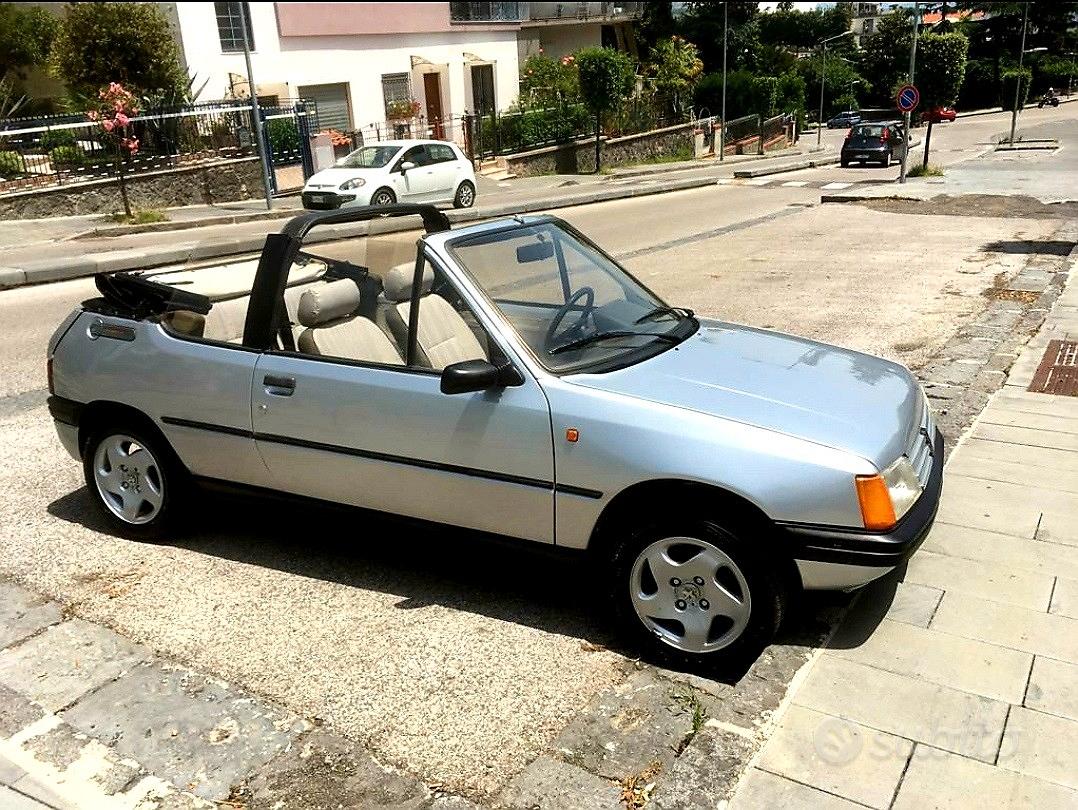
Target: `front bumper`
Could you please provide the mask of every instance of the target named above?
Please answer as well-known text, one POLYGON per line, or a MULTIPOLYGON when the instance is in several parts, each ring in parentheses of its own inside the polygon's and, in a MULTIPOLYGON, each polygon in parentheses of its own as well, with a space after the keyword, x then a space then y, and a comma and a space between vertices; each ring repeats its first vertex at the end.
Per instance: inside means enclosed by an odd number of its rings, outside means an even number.
POLYGON ((873 532, 848 528, 790 523, 781 523, 777 527, 789 545, 800 568, 811 575, 812 580, 804 583, 807 588, 853 587, 871 581, 904 562, 920 547, 932 527, 937 513, 942 492, 944 455, 944 438, 936 428, 933 444, 933 466, 923 493, 911 509, 894 528, 887 532, 873 532))
POLYGON ((332 191, 308 191, 304 190, 301 195, 303 207, 309 210, 334 210, 346 205, 354 203, 357 198, 357 194, 342 194, 332 191))

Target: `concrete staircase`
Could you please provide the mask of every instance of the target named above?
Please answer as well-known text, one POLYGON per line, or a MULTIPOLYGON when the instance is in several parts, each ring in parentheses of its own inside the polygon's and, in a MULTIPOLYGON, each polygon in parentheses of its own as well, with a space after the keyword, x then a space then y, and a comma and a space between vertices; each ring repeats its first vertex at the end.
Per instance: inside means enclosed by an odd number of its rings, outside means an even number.
POLYGON ((480 161, 477 171, 478 175, 491 180, 498 182, 510 179, 517 177, 517 175, 508 171, 506 167, 504 158, 499 157, 480 161))

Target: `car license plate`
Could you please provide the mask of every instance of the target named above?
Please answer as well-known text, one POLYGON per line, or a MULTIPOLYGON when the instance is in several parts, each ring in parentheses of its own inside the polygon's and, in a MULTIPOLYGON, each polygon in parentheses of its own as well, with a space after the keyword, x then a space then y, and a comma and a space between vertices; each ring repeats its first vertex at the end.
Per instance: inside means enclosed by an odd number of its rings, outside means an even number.
POLYGON ((861 159, 861 160, 870 158, 869 157, 869 155, 865 154, 858 154, 854 157, 857 159, 861 159))
POLYGON ((322 194, 313 194, 309 196, 312 203, 324 203, 326 200, 326 196, 322 194))

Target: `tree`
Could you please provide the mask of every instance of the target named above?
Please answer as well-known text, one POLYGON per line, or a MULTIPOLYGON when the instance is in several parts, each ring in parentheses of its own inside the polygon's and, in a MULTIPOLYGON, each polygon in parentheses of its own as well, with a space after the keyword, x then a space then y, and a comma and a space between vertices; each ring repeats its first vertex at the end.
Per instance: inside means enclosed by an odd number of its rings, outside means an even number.
POLYGON ((183 96, 189 81, 181 67, 177 46, 167 19, 156 3, 105 2, 100 3, 71 3, 54 41, 50 56, 50 69, 54 76, 66 84, 71 94, 77 99, 91 102, 99 87, 118 82, 137 95, 183 96))
POLYGON ((676 35, 668 39, 659 42, 652 48, 650 62, 647 68, 648 74, 653 77, 656 90, 666 110, 672 113, 675 118, 683 118, 692 99, 694 89, 703 71, 703 63, 699 58, 696 46, 676 35))
POLYGON ((807 97, 813 100, 806 104, 807 109, 816 109, 819 101, 821 75, 826 62, 826 73, 824 105, 824 121, 849 105, 850 87, 863 83, 861 76, 849 62, 828 51, 826 58, 820 53, 798 62, 797 68, 805 83, 807 97))
POLYGON ((673 15, 672 4, 667 0, 645 0, 640 17, 633 27, 637 45, 637 50, 642 60, 650 57, 651 49, 659 42, 670 38, 675 33, 675 24, 673 15))
POLYGON ((602 115, 615 109, 632 92, 635 76, 633 63, 627 55, 614 49, 593 47, 581 50, 576 55, 582 100, 595 119, 595 172, 599 172, 601 156, 601 125, 602 115))
POLYGON ((1027 102, 1032 78, 1032 72, 1024 66, 1021 70, 1014 68, 1005 69, 1001 75, 1001 88, 1000 101, 1001 107, 1005 112, 1013 109, 1016 90, 1016 83, 1020 82, 1018 90, 1018 105, 1020 109, 1027 102))
POLYGON ((723 58, 724 8, 728 11, 729 34, 728 39, 728 70, 738 70, 746 61, 746 51, 751 53, 758 42, 758 30, 754 21, 758 14, 758 2, 689 2, 686 12, 676 19, 677 33, 689 41, 696 43, 706 71, 722 71, 723 58))
POLYGON ((866 77, 868 96, 874 106, 891 108, 894 104, 893 92, 897 84, 908 77, 909 55, 912 42, 913 17, 904 9, 897 9, 881 19, 875 33, 862 39, 859 63, 859 72, 866 77))
POLYGON ((520 71, 520 98, 522 107, 547 108, 555 108, 579 101, 579 82, 575 56, 564 56, 559 59, 552 58, 541 52, 525 59, 520 71))
POLYGON ((0 79, 6 78, 25 79, 27 69, 45 64, 58 24, 56 18, 43 8, 14 3, 0 3, 0 79))
POLYGON ((120 84, 113 82, 98 92, 94 105, 87 112, 87 116, 91 121, 98 122, 102 128, 101 138, 114 146, 119 177, 119 185, 126 216, 130 218, 132 213, 127 191, 124 168, 127 157, 135 154, 139 147, 139 140, 131 132, 131 120, 139 111, 136 97, 120 84))
MULTIPOLYGON (((940 34, 926 33, 919 39, 917 57, 916 84, 921 94, 921 109, 930 112, 940 107, 954 105, 964 79, 968 53, 968 40, 964 35, 957 33, 940 34)), ((926 169, 928 165, 933 122, 933 116, 929 115, 925 139, 923 164, 926 169)))

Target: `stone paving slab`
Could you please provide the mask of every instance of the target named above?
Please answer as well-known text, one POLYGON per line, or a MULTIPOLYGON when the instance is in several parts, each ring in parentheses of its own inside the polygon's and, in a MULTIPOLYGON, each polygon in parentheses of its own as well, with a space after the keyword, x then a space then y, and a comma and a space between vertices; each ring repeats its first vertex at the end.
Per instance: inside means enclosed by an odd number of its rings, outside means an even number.
POLYGON ((1072 618, 1078 619, 1078 580, 1057 578, 1055 587, 1048 612, 1072 618))
POLYGON ((1078 469, 1070 470, 1047 466, 1033 466, 1014 460, 988 459, 970 454, 963 454, 948 466, 948 472, 961 476, 1055 490, 1078 495, 1078 469))
POLYGON ((87 734, 104 739, 118 751, 141 762, 153 772, 167 778, 182 789, 208 799, 222 800, 227 798, 233 785, 286 749, 306 727, 304 722, 259 702, 221 682, 181 668, 149 662, 135 668, 123 678, 105 686, 63 714, 65 721, 87 734))
POLYGON ((817 789, 753 767, 741 780, 738 791, 730 805, 730 810, 760 810, 760 808, 813 808, 813 810, 853 810, 862 806, 817 789))
POLYGON ((1021 707, 1012 707, 999 759, 999 767, 1078 790, 1078 722, 1021 707))
POLYGON ((923 810, 927 808, 953 808, 957 810, 983 810, 987 807, 1036 808, 1040 810, 1074 808, 1075 796, 1072 791, 1031 776, 1014 772, 925 746, 918 745, 911 760, 894 805, 894 810, 923 810))
POLYGON ((1068 578, 1078 578, 1078 557, 1070 547, 1061 544, 1022 538, 961 526, 956 526, 937 522, 921 550, 965 559, 995 562, 1003 569, 1033 571, 1051 575, 1057 573, 1068 578))
POLYGON ((498 800, 499 806, 520 810, 531 810, 536 807, 545 810, 573 810, 584 807, 599 810, 619 810, 625 806, 621 801, 621 790, 617 783, 596 776, 578 767, 543 755, 510 781, 498 800))
POLYGON ((678 757, 669 773, 662 777, 648 810, 711 810, 723 797, 731 795, 739 777, 744 771, 757 748, 757 740, 751 735, 739 730, 730 731, 717 720, 709 720, 678 757))
POLYGON ((937 588, 909 582, 899 582, 895 591, 891 604, 885 618, 897 622, 901 622, 919 627, 927 627, 942 598, 943 591, 937 588))
POLYGON ((1070 474, 1078 471, 1078 457, 1073 453, 1065 450, 1031 447, 1017 444, 978 439, 970 437, 963 442, 961 458, 965 460, 984 461, 996 461, 1016 463, 1032 470, 1033 474, 1041 474, 1041 470, 1059 470, 1070 474))
POLYGON ((810 673, 793 697, 793 703, 895 735, 989 762, 995 761, 1007 714, 1007 705, 998 701, 927 682, 918 678, 896 674, 824 654, 816 662, 810 673))
POLYGON ((1046 432, 1031 428, 994 425, 984 423, 976 425, 970 435, 975 438, 1033 447, 1064 450, 1072 453, 1078 450, 1078 435, 1054 432, 1046 432))
POLYGON ((0 581, 0 648, 6 647, 60 621, 62 616, 59 605, 39 597, 25 589, 0 581))
POLYGON ((150 657, 149 651, 102 627, 80 620, 73 620, 47 628, 45 632, 14 648, 0 652, 0 681, 32 699, 50 711, 57 711, 121 675, 134 665, 150 657))
POLYGON ((785 713, 777 730, 756 761, 756 766, 761 769, 880 810, 889 807, 913 748, 913 743, 903 738, 795 705, 785 713))
POLYGON ((892 621, 885 620, 874 626, 861 626, 855 621, 845 621, 828 645, 828 654, 859 663, 1005 702, 1021 703, 1033 661, 1032 655, 991 644, 984 643, 892 621))
POLYGON ((1027 707, 1074 721, 1078 721, 1078 665, 1036 656, 1023 703, 1027 707))
POLYGON ((1005 646, 1037 655, 1042 655, 1078 664, 1078 620, 1042 612, 1033 611, 952 592, 947 592, 929 628, 943 632, 1005 646))
POLYGON ((53 810, 49 806, 26 795, 13 789, 0 784, 0 806, 6 810, 53 810))
POLYGON ((1018 570, 1003 569, 996 562, 967 560, 922 550, 909 560, 905 578, 909 582, 936 587, 942 590, 960 592, 995 601, 1004 602, 1035 610, 1047 610, 1056 578, 1050 575, 1018 570))

